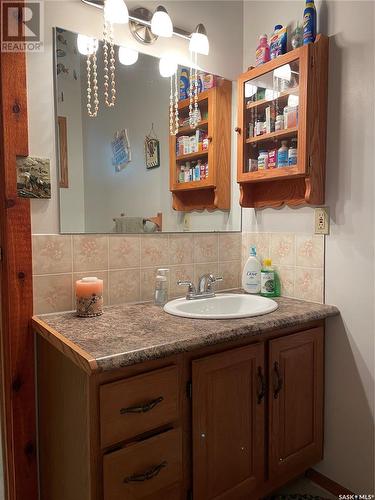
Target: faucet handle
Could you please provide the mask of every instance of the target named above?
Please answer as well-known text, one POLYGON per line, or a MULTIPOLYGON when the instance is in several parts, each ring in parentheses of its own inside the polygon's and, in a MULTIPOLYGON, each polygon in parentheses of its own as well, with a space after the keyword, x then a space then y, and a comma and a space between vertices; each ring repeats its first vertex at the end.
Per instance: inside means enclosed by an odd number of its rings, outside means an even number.
POLYGON ((196 293, 196 291, 195 286, 192 281, 188 280, 178 280, 177 283, 177 285, 182 286, 188 286, 188 293, 196 293))
POLYGON ((209 277, 208 284, 207 282, 207 287, 208 291, 211 291, 216 282, 220 282, 223 281, 223 277, 221 276, 216 276, 212 274, 210 274, 209 277))
POLYGON ((223 281, 223 277, 221 276, 216 276, 212 274, 210 274, 209 277, 209 284, 211 284, 211 285, 217 282, 219 282, 223 281))

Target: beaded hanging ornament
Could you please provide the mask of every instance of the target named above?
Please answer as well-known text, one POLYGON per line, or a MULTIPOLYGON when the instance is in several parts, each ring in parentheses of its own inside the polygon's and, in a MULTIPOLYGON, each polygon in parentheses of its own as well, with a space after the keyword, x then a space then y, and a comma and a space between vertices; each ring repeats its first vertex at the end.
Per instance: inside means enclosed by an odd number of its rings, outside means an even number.
POLYGON ((189 97, 190 101, 189 102, 189 124, 192 129, 196 128, 198 124, 198 81, 197 58, 197 52, 192 53, 193 65, 195 67, 190 67, 190 74, 189 97))
MULTIPOLYGON (((115 105, 116 97, 115 68, 115 58, 114 39, 114 35, 113 24, 105 19, 104 21, 103 36, 103 45, 104 67, 104 94, 105 102, 108 107, 112 107, 115 105), (109 86, 111 86, 111 98, 109 98, 109 86)), ((107 8, 105 4, 104 9, 107 8)))
POLYGON ((177 72, 170 77, 170 114, 169 112, 170 122, 169 124, 170 128, 170 135, 177 135, 179 130, 179 121, 178 98, 178 83, 177 72))
POLYGON ((88 53, 87 58, 87 112, 90 117, 96 117, 98 113, 99 105, 98 93, 97 76, 97 64, 96 49, 92 54, 88 53), (94 108, 92 111, 92 91, 93 89, 93 100, 94 108), (91 87, 91 70, 92 72, 92 89, 91 87))

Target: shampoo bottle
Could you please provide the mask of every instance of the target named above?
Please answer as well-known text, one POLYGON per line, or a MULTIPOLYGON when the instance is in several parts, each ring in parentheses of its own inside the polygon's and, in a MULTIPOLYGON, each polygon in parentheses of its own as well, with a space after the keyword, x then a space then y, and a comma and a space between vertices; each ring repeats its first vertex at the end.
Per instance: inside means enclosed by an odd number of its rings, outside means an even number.
POLYGON ((259 261, 256 256, 256 247, 252 246, 250 249, 250 254, 248 259, 244 267, 242 277, 242 286, 245 292, 248 293, 256 294, 260 292, 260 277, 261 265, 259 261))

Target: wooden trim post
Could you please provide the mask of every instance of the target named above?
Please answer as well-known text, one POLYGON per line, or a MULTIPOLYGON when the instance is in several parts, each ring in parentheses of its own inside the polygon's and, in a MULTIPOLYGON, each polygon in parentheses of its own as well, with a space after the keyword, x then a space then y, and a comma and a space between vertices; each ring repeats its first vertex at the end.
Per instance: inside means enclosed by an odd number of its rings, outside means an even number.
MULTIPOLYGON (((3 441, 4 473, 6 500, 37 500, 38 494, 36 440, 36 416, 34 354, 34 341, 30 325, 33 310, 30 200, 17 198, 16 156, 28 156, 27 90, 26 85, 26 59, 24 53, 14 53, 0 52, 0 244, 2 252, 0 265, 1 305, 1 336, 0 341, 1 363, 1 421, 3 441)), ((0 0, 0 7, 3 8, 4 0, 0 0)))

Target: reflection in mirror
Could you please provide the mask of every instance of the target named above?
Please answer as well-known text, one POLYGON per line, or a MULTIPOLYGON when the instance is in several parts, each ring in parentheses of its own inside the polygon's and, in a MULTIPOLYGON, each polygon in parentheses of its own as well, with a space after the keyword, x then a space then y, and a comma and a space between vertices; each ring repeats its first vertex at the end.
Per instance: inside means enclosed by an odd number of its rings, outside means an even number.
MULTIPOLYGON (((57 145, 57 159, 59 167, 60 214, 60 233, 127 233, 193 231, 239 231, 241 227, 241 212, 238 201, 238 192, 234 171, 234 155, 232 151, 227 183, 230 188, 228 210, 201 209, 184 212, 173 208, 170 178, 170 123, 171 79, 160 76, 159 58, 122 48, 116 56, 122 63, 116 63, 116 102, 114 107, 107 107, 104 102, 103 89, 104 75, 102 41, 97 50, 98 113, 96 117, 89 116, 87 107, 88 93, 91 98, 91 115, 95 105, 95 84, 93 78, 93 61, 91 61, 91 84, 88 92, 87 58, 79 53, 77 46, 77 34, 56 27, 55 34, 55 59, 56 63, 55 86, 57 145)), ((180 94, 180 76, 182 68, 178 69, 178 94, 180 94)), ((231 83, 212 76, 212 80, 225 82, 231 89, 231 83)), ((180 195, 188 199, 190 195, 186 190, 180 195)), ((228 117, 228 129, 232 126, 228 117)), ((207 137, 207 128, 202 135, 207 137)), ((231 147, 229 142, 228 146, 229 156, 231 147)), ((231 99, 230 108, 235 100, 231 99)), ((203 143, 196 147, 203 148, 203 143)), ((195 135, 194 129, 190 135, 195 135)))

